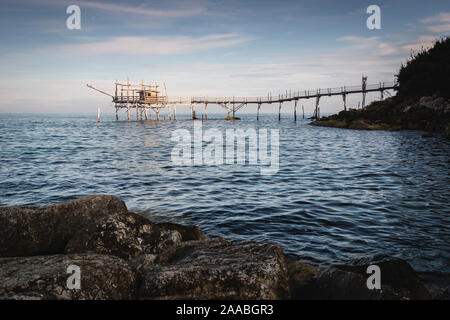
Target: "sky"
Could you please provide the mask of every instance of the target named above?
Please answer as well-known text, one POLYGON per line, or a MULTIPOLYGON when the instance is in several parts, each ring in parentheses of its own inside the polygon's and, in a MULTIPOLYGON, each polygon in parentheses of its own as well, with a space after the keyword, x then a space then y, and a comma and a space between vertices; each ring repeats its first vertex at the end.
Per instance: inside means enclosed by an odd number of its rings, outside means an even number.
MULTIPOLYGON (((300 90, 357 85, 361 83, 361 74, 367 74, 369 83, 393 81, 398 69, 411 56, 411 51, 431 46, 434 40, 450 34, 450 1, 415 1, 411 0, 383 1, 330 1, 320 0, 298 1, 190 0, 168 1, 126 1, 2 0, 0 4, 0 112, 71 113, 96 113, 99 106, 106 112, 113 112, 111 99, 86 87, 87 83, 113 93, 113 81, 150 82, 166 83, 170 98, 198 96, 264 96, 300 90), (365 11, 369 5, 378 5, 381 10, 381 29, 368 30, 365 22, 370 15, 365 11), (67 29, 67 7, 74 4, 81 8, 81 29, 67 29)), ((342 109, 342 99, 338 96, 321 100, 321 113, 334 112, 342 109)), ((360 94, 347 97, 347 104, 352 108, 361 100, 360 94)), ((302 102, 307 110, 312 111, 315 102, 311 100, 302 102)), ((263 106, 263 112, 277 112, 277 106, 263 106)), ((225 112, 218 106, 208 106, 208 112, 225 112)), ((378 99, 379 93, 369 94, 369 100, 378 99)), ((287 105, 282 111, 291 112, 293 106, 287 105)), ((254 112, 256 107, 249 107, 243 112, 254 112)))

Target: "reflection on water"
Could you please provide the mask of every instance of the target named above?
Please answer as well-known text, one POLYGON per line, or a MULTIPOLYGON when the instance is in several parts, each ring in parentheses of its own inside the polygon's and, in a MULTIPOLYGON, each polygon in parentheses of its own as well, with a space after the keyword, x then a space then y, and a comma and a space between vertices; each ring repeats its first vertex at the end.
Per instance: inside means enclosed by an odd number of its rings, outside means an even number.
POLYGON ((289 117, 278 122, 276 115, 264 115, 258 123, 253 116, 245 116, 239 121, 207 120, 204 129, 215 127, 224 133, 228 127, 280 129, 280 169, 274 176, 262 176, 258 166, 236 165, 179 167, 172 165, 169 155, 174 144, 170 139, 172 130, 186 128, 192 131, 193 125, 190 120, 136 122, 116 121, 106 115, 98 126, 95 116, 0 115, 1 166, 0 171, 0 205, 33 204, 44 205, 95 193, 113 194, 124 200, 129 208, 147 215, 150 219, 198 224, 209 236, 222 236, 232 240, 258 240, 279 242, 288 254, 301 260, 316 263, 333 263, 363 255, 382 252, 406 259, 417 269, 449 272, 450 216, 448 197, 450 193, 450 143, 441 137, 422 139, 419 132, 410 131, 394 132, 356 131, 308 126, 306 119, 295 122, 289 117))

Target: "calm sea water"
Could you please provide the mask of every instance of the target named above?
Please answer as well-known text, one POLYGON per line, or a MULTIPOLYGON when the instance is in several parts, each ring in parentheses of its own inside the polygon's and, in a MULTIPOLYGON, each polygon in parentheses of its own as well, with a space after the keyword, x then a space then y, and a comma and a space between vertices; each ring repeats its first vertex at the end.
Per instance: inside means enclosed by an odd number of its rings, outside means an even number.
POLYGON ((239 121, 222 121, 223 115, 210 115, 203 128, 215 127, 224 132, 228 128, 271 128, 280 130, 280 167, 277 175, 262 176, 258 166, 240 165, 179 167, 171 163, 170 153, 175 144, 170 139, 173 130, 183 128, 193 131, 193 122, 189 120, 140 122, 115 121, 112 116, 103 116, 101 124, 96 124, 96 115, 16 115, 2 114, 0 118, 1 165, 0 170, 0 205, 45 205, 96 193, 113 194, 124 200, 129 208, 152 219, 199 225, 209 236, 222 236, 231 240, 257 240, 278 242, 291 257, 317 264, 340 262, 372 253, 384 253, 407 259, 417 270, 450 272, 450 211, 449 206, 450 184, 450 142, 438 136, 423 139, 420 132, 359 131, 312 127, 306 119, 294 122, 290 114, 278 123, 276 115, 264 115, 258 123, 253 115, 245 116, 239 121))

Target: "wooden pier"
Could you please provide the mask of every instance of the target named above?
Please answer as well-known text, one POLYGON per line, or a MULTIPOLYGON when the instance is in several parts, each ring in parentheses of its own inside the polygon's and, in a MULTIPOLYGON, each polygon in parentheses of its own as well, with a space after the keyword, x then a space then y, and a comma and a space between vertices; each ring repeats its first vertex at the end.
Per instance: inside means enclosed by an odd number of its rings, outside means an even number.
MULTIPOLYGON (((274 96, 270 94, 264 97, 194 97, 187 99, 169 100, 165 84, 164 85, 164 95, 159 91, 159 85, 135 84, 115 82, 115 94, 113 95, 95 88, 88 84, 87 86, 95 90, 111 97, 116 111, 116 120, 119 120, 118 111, 124 108, 127 112, 127 117, 130 121, 130 110, 136 109, 136 120, 146 120, 151 119, 151 111, 155 112, 156 116, 156 120, 159 120, 159 113, 161 109, 167 108, 169 113, 169 119, 176 119, 176 110, 177 104, 191 108, 191 118, 195 120, 195 107, 198 105, 203 106, 204 110, 202 117, 203 121, 207 119, 207 106, 211 104, 216 104, 226 109, 228 115, 227 119, 235 119, 237 111, 249 104, 257 104, 257 117, 258 121, 260 109, 263 104, 278 104, 278 119, 281 118, 282 103, 294 101, 294 118, 296 121, 297 102, 302 99, 315 99, 315 106, 313 118, 320 119, 320 111, 319 102, 322 97, 341 95, 343 100, 343 109, 347 111, 346 98, 348 94, 362 94, 362 108, 365 108, 365 100, 367 92, 380 92, 380 99, 383 100, 385 91, 398 89, 398 84, 395 82, 381 82, 377 84, 367 84, 367 76, 362 75, 362 85, 352 86, 346 86, 334 88, 288 92, 274 96)), ((304 117, 304 109, 302 104, 303 119, 304 117)))

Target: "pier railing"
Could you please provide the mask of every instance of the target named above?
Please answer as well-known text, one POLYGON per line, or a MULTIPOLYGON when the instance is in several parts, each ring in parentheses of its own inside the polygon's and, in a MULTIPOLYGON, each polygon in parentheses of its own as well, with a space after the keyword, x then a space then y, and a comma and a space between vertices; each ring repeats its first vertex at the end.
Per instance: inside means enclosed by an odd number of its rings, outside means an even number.
POLYGON ((349 86, 330 88, 322 88, 314 90, 290 91, 283 94, 262 96, 258 97, 209 97, 205 96, 199 97, 191 97, 191 103, 237 104, 254 104, 283 102, 301 99, 305 99, 323 96, 342 95, 353 93, 358 93, 389 90, 398 88, 398 84, 395 82, 380 82, 382 83, 366 85, 364 88, 363 85, 349 86))

